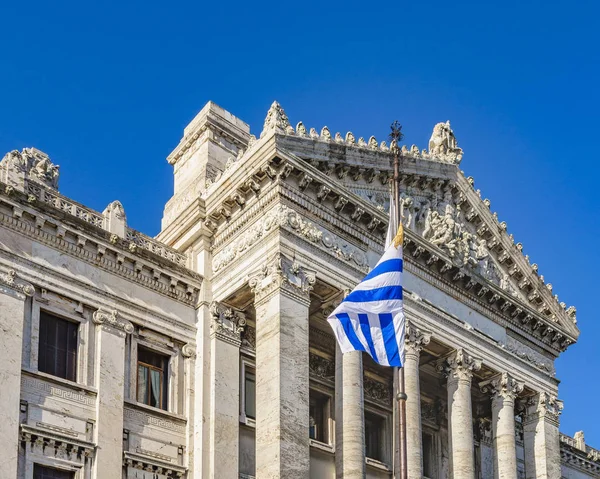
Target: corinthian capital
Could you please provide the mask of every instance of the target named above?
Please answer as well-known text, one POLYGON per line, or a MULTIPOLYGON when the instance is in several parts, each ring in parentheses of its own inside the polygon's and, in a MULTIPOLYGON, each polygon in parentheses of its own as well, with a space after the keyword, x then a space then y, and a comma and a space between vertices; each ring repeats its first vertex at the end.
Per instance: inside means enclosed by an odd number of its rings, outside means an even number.
POLYGON ((215 336, 219 339, 233 344, 239 347, 241 343, 241 335, 246 325, 246 320, 243 314, 228 307, 222 303, 214 302, 210 305, 211 320, 211 336, 215 336))
POLYGON ((524 387, 522 383, 519 382, 508 373, 504 372, 493 379, 486 386, 482 387, 482 392, 491 392, 493 399, 497 399, 514 400, 522 392, 524 387))
POLYGON ((449 381, 453 380, 464 381, 471 381, 474 371, 478 371, 481 367, 481 360, 474 357, 463 349, 459 348, 440 365, 438 369, 445 374, 449 381))
POLYGON ((405 343, 405 354, 419 355, 425 345, 426 346, 430 341, 431 337, 431 333, 427 331, 418 328, 411 324, 412 323, 406 322, 405 343))
POLYGON ((560 414, 562 413, 564 403, 555 396, 545 392, 542 392, 537 395, 530 398, 527 404, 527 417, 538 417, 547 419, 558 424, 560 414))
POLYGON ((274 292, 278 289, 283 290, 292 295, 308 301, 310 300, 310 292, 315 284, 316 278, 315 272, 307 269, 294 260, 291 260, 282 254, 278 253, 272 257, 262 266, 261 271, 250 278, 249 285, 259 301, 266 299, 274 292))

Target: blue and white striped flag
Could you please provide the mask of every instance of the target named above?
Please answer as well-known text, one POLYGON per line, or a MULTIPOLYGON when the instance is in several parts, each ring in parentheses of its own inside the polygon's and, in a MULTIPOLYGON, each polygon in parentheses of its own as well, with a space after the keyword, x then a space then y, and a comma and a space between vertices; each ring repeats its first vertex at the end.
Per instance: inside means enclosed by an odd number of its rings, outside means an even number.
POLYGON ((405 321, 403 312, 402 275, 403 267, 402 250, 403 232, 402 225, 396 226, 397 222, 395 213, 390 206, 390 225, 388 231, 388 247, 376 266, 356 287, 331 314, 328 319, 343 353, 351 351, 366 351, 379 365, 402 367, 404 360, 405 321))

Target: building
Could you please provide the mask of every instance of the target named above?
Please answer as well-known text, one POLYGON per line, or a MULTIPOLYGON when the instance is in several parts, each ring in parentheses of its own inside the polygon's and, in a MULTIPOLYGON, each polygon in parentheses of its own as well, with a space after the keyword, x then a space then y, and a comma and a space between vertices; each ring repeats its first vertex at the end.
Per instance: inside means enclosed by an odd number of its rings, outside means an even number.
MULTIPOLYGON (((361 353, 339 354, 325 318, 347 291, 360 281, 382 252, 387 223, 391 156, 386 143, 306 128, 301 122, 294 129, 279 104, 272 104, 259 139, 250 134, 250 126, 211 102, 192 121, 168 160, 174 169, 174 194, 165 207, 161 233, 153 239, 128 227, 124 207, 116 200, 100 214, 58 193, 58 167, 35 147, 8 153, 0 164, 0 324, 2 333, 0 407, 2 477, 100 479, 227 478, 391 478, 395 452, 394 377, 361 353)), ((574 308, 560 302, 485 199, 458 167, 463 155, 448 122, 436 125, 427 150, 401 148, 402 215, 405 231, 406 376, 409 471, 410 478, 600 478, 600 452, 586 445, 582 432, 572 438, 559 434, 560 399, 553 361, 579 338, 574 308)))

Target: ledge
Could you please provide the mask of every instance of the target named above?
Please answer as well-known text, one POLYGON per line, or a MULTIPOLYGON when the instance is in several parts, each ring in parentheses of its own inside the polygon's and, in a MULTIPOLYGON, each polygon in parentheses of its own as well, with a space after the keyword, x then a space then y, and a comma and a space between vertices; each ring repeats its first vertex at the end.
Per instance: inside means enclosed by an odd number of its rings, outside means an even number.
POLYGON ((22 368, 22 372, 27 376, 29 376, 58 385, 62 386, 92 395, 98 395, 98 390, 90 386, 85 385, 81 383, 75 382, 62 378, 46 373, 28 368, 22 368))
POLYGON ((167 411, 140 403, 126 399, 124 402, 124 405, 129 408, 141 411, 151 415, 158 416, 171 420, 185 424, 187 424, 187 419, 185 416, 167 411))
POLYGON ((329 454, 333 454, 335 453, 335 449, 333 445, 324 443, 311 439, 309 439, 309 443, 311 448, 317 449, 317 450, 325 452, 329 454))
POLYGON ((390 473, 392 472, 392 470, 389 466, 389 465, 380 461, 366 457, 366 465, 376 469, 390 473))

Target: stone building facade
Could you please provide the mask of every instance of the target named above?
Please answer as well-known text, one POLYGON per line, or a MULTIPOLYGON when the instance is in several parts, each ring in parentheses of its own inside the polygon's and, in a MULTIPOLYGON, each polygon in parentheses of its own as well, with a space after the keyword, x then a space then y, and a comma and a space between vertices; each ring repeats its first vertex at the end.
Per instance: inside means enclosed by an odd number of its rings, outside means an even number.
MULTIPOLYGON (((259 139, 250 133, 250 126, 211 102, 191 122, 168 160, 174 170, 174 195, 165 206, 161 233, 154 239, 128 227, 124 207, 116 200, 100 214, 58 193, 59 168, 35 147, 8 153, 0 163, 0 322, 2 338, 0 381, 0 463, 5 478, 150 479, 177 478, 393 478, 396 447, 394 375, 361 353, 340 354, 325 318, 381 255, 387 225, 391 156, 387 143, 306 128, 301 122, 294 128, 277 102, 270 107, 259 139)), ((401 148, 401 216, 405 226, 405 306, 408 323, 406 343, 407 430, 409 478, 572 479, 600 477, 600 452, 586 445, 582 432, 572 438, 559 434, 560 399, 553 361, 578 339, 575 309, 562 304, 494 211, 459 166, 463 156, 449 123, 437 124, 426 150, 401 148)))

